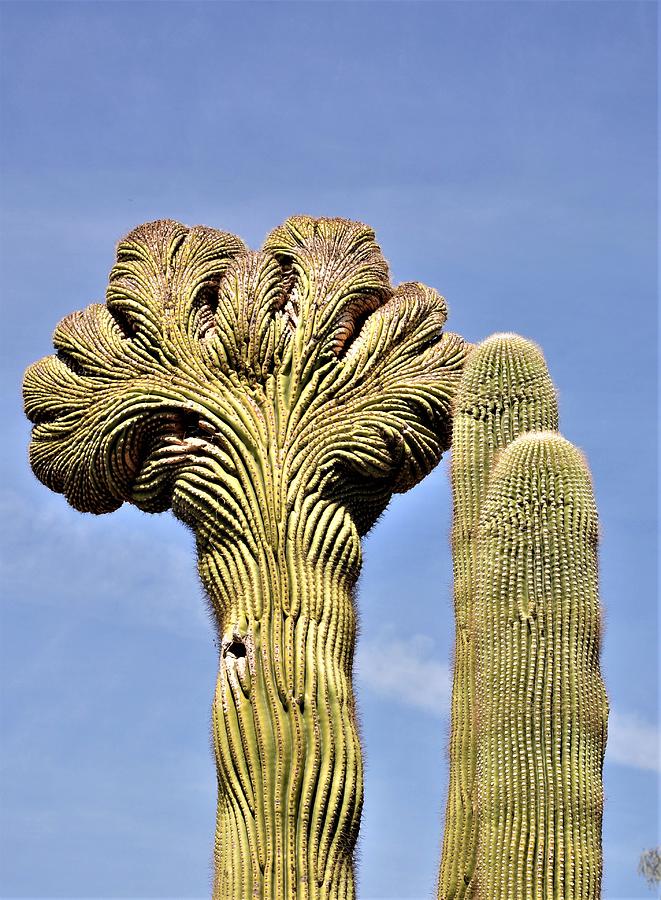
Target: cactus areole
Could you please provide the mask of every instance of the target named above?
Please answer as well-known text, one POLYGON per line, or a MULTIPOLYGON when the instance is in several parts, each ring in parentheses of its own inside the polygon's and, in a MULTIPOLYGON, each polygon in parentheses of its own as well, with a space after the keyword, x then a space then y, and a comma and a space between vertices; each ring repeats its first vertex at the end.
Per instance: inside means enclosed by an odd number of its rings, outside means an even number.
POLYGON ((79 510, 105 514, 128 502, 150 513, 170 509, 195 532, 200 575, 216 616, 222 643, 212 720, 219 782, 214 895, 219 898, 348 898, 354 895, 353 856, 362 805, 362 767, 352 686, 352 663, 356 630, 353 592, 361 564, 361 540, 395 493, 410 489, 434 467, 449 444, 451 403, 468 347, 458 336, 442 332, 447 310, 442 296, 416 282, 393 287, 371 228, 345 220, 294 217, 272 232, 259 252, 253 252, 231 234, 165 220, 140 226, 119 243, 105 302, 65 317, 54 333, 55 354, 29 367, 24 382, 25 410, 34 424, 29 460, 38 478, 79 510))

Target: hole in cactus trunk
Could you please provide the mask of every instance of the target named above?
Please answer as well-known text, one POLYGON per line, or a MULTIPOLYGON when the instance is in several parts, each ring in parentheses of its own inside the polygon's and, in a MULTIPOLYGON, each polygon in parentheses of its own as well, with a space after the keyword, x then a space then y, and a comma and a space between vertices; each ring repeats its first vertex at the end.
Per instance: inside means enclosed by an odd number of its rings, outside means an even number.
POLYGON ((232 657, 236 659, 245 658, 246 654, 246 647, 244 643, 234 638, 225 649, 225 657, 232 657))

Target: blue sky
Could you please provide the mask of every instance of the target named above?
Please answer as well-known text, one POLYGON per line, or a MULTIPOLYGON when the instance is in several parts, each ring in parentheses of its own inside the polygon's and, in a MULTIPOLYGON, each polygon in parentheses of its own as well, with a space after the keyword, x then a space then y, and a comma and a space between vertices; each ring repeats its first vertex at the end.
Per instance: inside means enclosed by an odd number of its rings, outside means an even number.
MULTIPOLYGON (((49 352, 52 330, 62 315, 102 298, 117 238, 140 222, 164 216, 234 231, 254 246, 289 214, 338 215, 371 223, 391 266, 393 281, 421 280, 443 292, 450 306, 449 327, 475 341, 495 331, 516 331, 541 343, 560 394, 562 433, 586 452, 593 472, 601 519, 601 580, 605 617, 604 670, 613 713, 605 777, 605 898, 651 896, 635 870, 640 851, 658 842, 659 721, 657 596, 656 7, 650 2, 258 3, 2 3, 2 386, 6 432, 2 445, 1 813, 0 889, 3 897, 208 897, 215 796, 208 727, 217 651, 195 574, 191 537, 170 516, 148 517, 128 508, 100 519, 75 513, 33 478, 25 461, 29 430, 20 408, 19 385, 24 366, 49 352)), ((365 811, 360 841, 360 896, 366 899, 431 897, 438 860, 447 777, 448 699, 452 640, 448 459, 420 486, 396 500, 367 541, 358 601, 361 621, 356 678, 367 770, 365 811)))

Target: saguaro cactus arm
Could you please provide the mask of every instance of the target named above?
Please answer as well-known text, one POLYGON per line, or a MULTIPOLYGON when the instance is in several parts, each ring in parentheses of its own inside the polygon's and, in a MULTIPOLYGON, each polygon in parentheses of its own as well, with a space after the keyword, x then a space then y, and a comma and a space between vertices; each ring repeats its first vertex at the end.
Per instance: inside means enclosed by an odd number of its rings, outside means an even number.
POLYGON ((478 529, 478 584, 475 615, 476 669, 478 732, 477 785, 479 832, 477 855, 477 896, 487 898, 538 897, 599 898, 602 885, 601 830, 603 804, 602 770, 606 736, 607 702, 599 665, 600 621, 597 568, 597 517, 589 471, 580 452, 561 436, 551 432, 522 434, 502 452, 493 470, 478 529))
POLYGON ((534 345, 514 335, 495 335, 473 350, 458 389, 453 430, 452 476, 454 501, 453 544, 457 630, 450 752, 451 771, 439 889, 439 898, 598 898, 601 881, 602 766, 605 747, 607 704, 599 669, 599 608, 596 563, 596 515, 589 474, 580 454, 553 430, 558 426, 555 394, 542 355, 534 345))
POLYGON ((477 586, 476 535, 480 514, 488 489, 490 474, 495 458, 512 440, 525 431, 557 428, 558 418, 556 395, 542 353, 533 343, 513 334, 496 334, 475 347, 468 358, 456 396, 453 426, 451 475, 453 494, 453 517, 452 536, 456 633, 451 714, 450 775, 438 893, 440 900, 456 900, 472 894, 478 840, 476 767, 477 761, 477 711, 475 703, 475 650, 472 626, 477 586))
POLYGON ((406 490, 434 467, 450 440, 449 413, 467 347, 459 337, 442 332, 447 312, 442 297, 416 282, 391 288, 386 265, 369 227, 341 220, 295 217, 273 232, 258 253, 228 234, 164 221, 139 227, 120 243, 104 306, 95 305, 62 321, 54 336, 58 355, 32 365, 25 377, 25 410, 35 424, 30 454, 35 474, 79 509, 106 513, 126 501, 152 512, 169 508, 195 530, 200 575, 216 612, 222 643, 213 719, 219 781, 215 896, 220 897, 353 897, 353 854, 362 804, 362 767, 351 678, 355 630, 353 591, 361 563, 360 541, 395 491, 406 490))

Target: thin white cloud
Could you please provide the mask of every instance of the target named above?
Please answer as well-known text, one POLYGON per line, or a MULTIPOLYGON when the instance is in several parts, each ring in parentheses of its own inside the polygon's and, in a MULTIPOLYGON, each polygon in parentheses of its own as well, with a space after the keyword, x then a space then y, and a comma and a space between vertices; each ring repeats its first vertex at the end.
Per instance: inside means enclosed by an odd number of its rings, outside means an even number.
POLYGON ((404 705, 420 709, 435 715, 445 715, 449 708, 451 688, 451 675, 447 664, 435 658, 433 641, 426 636, 418 634, 405 638, 395 637, 389 633, 384 633, 376 639, 363 641, 359 644, 356 667, 358 680, 368 689, 381 696, 396 700, 404 705))
MULTIPOLYGON (((451 672, 448 664, 435 658, 433 641, 424 635, 417 634, 406 638, 394 637, 394 631, 388 630, 375 639, 365 641, 359 645, 357 656, 357 677, 364 687, 378 695, 435 715, 447 715, 451 693, 451 672)), ((661 772, 661 737, 658 726, 648 722, 636 714, 614 710, 610 714, 606 757, 609 762, 637 769, 661 772)))
POLYGON ((609 718, 609 728, 606 759, 611 762, 639 769, 661 772, 661 737, 658 726, 644 721, 638 714, 615 711, 611 711, 609 718))
POLYGON ((64 605, 82 615, 122 624, 155 627, 178 633, 199 635, 208 618, 195 568, 195 557, 190 537, 179 523, 160 521, 134 510, 120 510, 107 517, 84 516, 67 507, 63 498, 49 496, 44 489, 45 497, 39 504, 32 497, 9 491, 0 492, 0 515, 5 527, 0 565, 0 583, 5 601, 23 606, 64 605))

